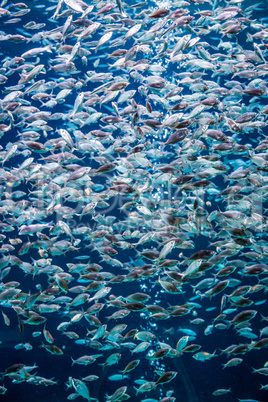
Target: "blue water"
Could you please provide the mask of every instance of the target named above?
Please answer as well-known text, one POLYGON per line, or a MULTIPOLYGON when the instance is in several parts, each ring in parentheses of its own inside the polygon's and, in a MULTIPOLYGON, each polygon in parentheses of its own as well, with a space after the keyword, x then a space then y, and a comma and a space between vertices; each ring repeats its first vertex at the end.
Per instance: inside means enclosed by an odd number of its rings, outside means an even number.
MULTIPOLYGON (((131 355, 130 350, 123 346, 102 352, 84 345, 79 345, 56 330, 60 322, 69 321, 63 306, 57 313, 39 314, 47 318, 46 326, 63 352, 62 356, 52 355, 41 346, 46 342, 42 334, 34 338, 33 332, 43 330, 44 325, 33 326, 25 324, 23 334, 18 329, 17 314, 9 304, 1 303, 1 309, 10 318, 10 326, 5 326, 2 319, 0 326, 1 355, 0 372, 4 373, 7 368, 16 363, 22 363, 27 366, 37 365, 32 374, 57 381, 57 385, 49 386, 31 384, 25 381, 15 383, 5 375, 0 383, 8 389, 0 400, 11 402, 66 401, 68 396, 75 391, 67 386, 69 377, 80 379, 91 374, 99 376, 97 381, 86 383, 92 397, 103 401, 119 387, 126 386, 131 402, 151 398, 160 401, 170 389, 178 402, 207 402, 219 399, 232 402, 241 399, 255 399, 261 402, 267 401, 267 391, 260 390, 261 384, 266 384, 266 376, 252 373, 252 368, 262 368, 267 361, 267 348, 228 357, 220 351, 233 344, 250 344, 250 339, 238 335, 233 324, 222 330, 214 327, 211 334, 205 336, 204 331, 221 312, 222 293, 212 297, 199 297, 192 288, 203 278, 212 278, 219 268, 215 266, 199 278, 191 278, 189 283, 183 284, 183 294, 171 294, 163 290, 158 281, 159 272, 152 277, 108 285, 113 288, 107 298, 99 300, 106 305, 98 314, 99 319, 109 332, 115 324, 128 324, 123 336, 131 329, 151 331, 156 337, 146 352, 131 355), (137 292, 144 292, 152 297, 146 304, 157 304, 168 310, 170 305, 183 305, 191 301, 200 304, 187 315, 160 320, 153 319, 145 312, 132 312, 122 320, 107 320, 117 309, 107 305, 110 295, 124 297, 137 292), (166 343, 175 349, 178 340, 187 333, 187 329, 195 331, 196 337, 188 341, 203 346, 199 350, 214 353, 218 356, 204 362, 196 361, 189 352, 174 358, 167 357, 151 363, 147 355, 159 349, 158 342, 166 343), (177 376, 169 383, 160 385, 149 393, 135 395, 134 387, 139 387, 134 380, 158 381, 158 369, 178 372, 177 376), (140 359, 140 365, 125 379, 115 382, 107 379, 124 368, 133 359, 140 359), (72 365, 71 358, 104 353, 90 366, 72 365), (113 353, 121 353, 119 364, 104 368, 100 366, 113 353), (243 362, 236 367, 223 369, 223 365, 232 357, 243 358, 243 362), (231 392, 219 397, 211 395, 218 388, 231 388, 231 392), (30 343, 33 348, 28 351, 14 349, 19 343, 30 343), (198 325, 189 323, 195 318, 201 318, 205 321, 198 325)), ((74 231, 85 225, 92 231, 101 229, 102 222, 97 223, 97 214, 116 218, 110 225, 114 235, 120 236, 127 229, 140 231, 140 235, 150 231, 150 224, 138 225, 134 222, 130 229, 124 222, 129 212, 119 211, 120 207, 131 200, 132 196, 116 195, 105 200, 109 205, 102 209, 97 207, 95 214, 65 218, 55 211, 40 221, 54 224, 63 219, 72 230, 75 239, 81 240, 77 251, 70 251, 58 256, 48 255, 53 264, 68 272, 67 263, 99 263, 103 270, 114 275, 125 275, 149 261, 138 256, 137 252, 154 248, 160 251, 163 245, 153 239, 144 245, 134 246, 139 238, 132 238, 127 241, 133 245, 132 249, 124 250, 111 243, 118 253, 115 257, 123 266, 112 266, 102 261, 100 253, 91 247, 90 240, 74 231), (79 260, 79 255, 89 255, 88 259, 79 260)), ((36 1, 26 3, 32 11, 15 24, 5 24, 9 17, 0 17, 1 35, 13 34, 31 35, 40 31, 25 30, 24 26, 30 21, 47 24, 44 30, 48 31, 63 25, 67 17, 50 20, 54 11, 44 12, 47 4, 42 9, 36 1)), ((17 281, 22 292, 35 294, 39 285, 45 290, 53 284, 53 279, 44 274, 30 276, 17 266, 12 266, 9 275, 3 279, 3 283, 17 281)), ((184 249, 174 248, 167 258, 182 261, 198 251, 207 249, 217 251, 211 243, 218 241, 219 229, 215 224, 215 233, 188 234, 194 245, 194 249, 184 249), (183 252, 183 259, 178 255, 183 252)), ((248 309, 257 311, 257 315, 251 322, 252 333, 259 337, 261 328, 265 328, 267 321, 261 321, 261 315, 267 316, 266 292, 262 291, 250 294, 251 306, 240 308, 222 321, 227 324, 238 312, 248 309)), ((220 39, 238 44, 244 49, 253 51, 253 44, 247 40, 247 33, 255 34, 255 30, 246 22, 246 28, 234 37, 227 37, 216 31, 204 35, 200 40, 214 46, 210 54, 224 53, 223 49, 216 49, 220 39)), ((93 49, 85 67, 80 56, 73 60, 78 73, 70 76, 83 82, 87 71, 107 72, 107 66, 116 60, 106 58, 106 52, 110 53, 116 49, 100 48, 97 54, 100 58, 99 66, 94 68, 95 54, 93 49)), ((227 127, 221 128, 228 137, 234 135, 237 143, 255 149, 259 142, 266 138, 267 127, 235 134, 227 127)), ((1 39, 1 59, 19 56, 31 48, 43 46, 50 41, 16 43, 1 39)), ((157 213, 161 210, 160 200, 182 200, 182 193, 174 185, 168 188, 155 185, 151 193, 143 195, 155 203, 157 213)), ((158 160, 150 159, 152 166, 135 172, 135 179, 141 185, 145 183, 142 174, 148 177, 156 174, 158 164, 170 164, 177 156, 175 147, 167 146, 165 155, 158 160)), ((28 96, 24 98, 37 108, 55 113, 66 113, 71 109, 80 90, 75 88, 64 101, 50 110, 28 96)), ((53 53, 40 54, 40 64, 45 64, 46 73, 36 76, 48 82, 60 79, 60 75, 48 67, 57 55, 54 49, 58 42, 52 40, 53 53)), ((247 153, 219 155, 220 161, 229 167, 228 175, 243 162, 249 169, 253 169, 247 153)), ((43 144, 49 139, 59 138, 58 129, 64 128, 71 132, 74 126, 65 119, 47 122, 52 129, 46 138, 42 133, 37 141, 43 144)), ((12 232, 1 231, 7 237, 4 242, 19 237, 24 242, 37 240, 37 236, 18 236, 20 226, 12 221, 12 211, 1 216, 1 221, 15 226, 12 232)), ((210 203, 205 208, 208 213, 227 210, 227 202, 221 196, 206 192, 203 200, 210 203)), ((96 169, 101 165, 96 159, 100 154, 96 152, 83 154, 75 150, 76 163, 96 169)), ((208 81, 216 79, 221 88, 233 78, 245 86, 249 81, 223 72, 215 78, 212 70, 207 70, 204 79, 208 81)), ((250 21, 261 22, 267 27, 267 1, 260 1, 250 16, 250 21)), ((184 64, 169 63, 161 76, 167 80, 176 79, 176 75, 188 71, 184 64)), ((14 125, 0 140, 4 151, 9 148, 9 144, 19 140, 18 134, 25 129, 14 125)), ((78 322, 73 324, 67 329, 77 333, 80 339, 85 339, 87 332, 96 329, 83 318, 78 322)), ((245 267, 257 263, 243 254, 254 250, 247 245, 222 265, 231 265, 232 261, 239 259, 245 267)), ((7 94, 8 88, 17 85, 20 75, 19 71, 9 75, 8 69, 1 71, 9 79, 1 86, 2 98, 7 94)), ((158 137, 149 133, 145 138, 149 149, 161 149, 168 138, 161 133, 158 137)), ((30 263, 41 258, 37 248, 30 248, 29 253, 18 255, 21 243, 10 253, 30 263)), ((118 180, 117 175, 113 172, 92 177, 93 183, 102 185, 108 191, 111 184, 107 178, 118 180)), ((243 276, 238 268, 230 277, 241 281, 240 285, 257 285, 258 276, 243 276)), ((18 152, 16 156, 5 162, 3 167, 7 171, 19 167, 26 157, 18 152)), ((128 90, 137 89, 141 84, 133 79, 127 70, 111 70, 115 78, 125 74, 129 80, 128 90)), ((34 190, 31 182, 23 181, 13 191, 26 191, 24 199, 34 201, 29 192, 34 190)), ((210 180, 220 192, 231 184, 225 181, 226 172, 210 180)), ((212 9, 208 3, 197 4, 193 2, 188 8, 192 16, 197 10, 212 9)), ((64 206, 74 208, 79 215, 85 203, 62 200, 64 206)), ((267 105, 267 95, 257 99, 253 112, 258 112, 267 105)), ((90 131, 105 127, 105 123, 97 122, 81 129, 85 135, 90 131)), ((114 115, 111 102, 101 106, 92 106, 98 111, 114 115)), ((42 154, 31 152, 35 163, 46 164, 44 159, 50 152, 42 154)), ((92 91, 102 84, 89 82, 81 87, 83 92, 92 91)), ((6 200, 8 188, 4 179, 0 181, 2 201, 6 200)), ((146 97, 137 91, 135 95, 136 104, 146 106, 146 97)), ((253 241, 266 240, 266 233, 252 233, 253 241)), ((125 135, 115 123, 114 139, 120 139, 125 135)), ((242 102, 247 110, 251 107, 251 97, 243 97, 242 102)), ((84 284, 78 282, 78 274, 74 274, 69 287, 84 284)), ((151 101, 153 109, 166 114, 166 109, 151 101)), ((261 206, 264 216, 268 207, 265 195, 261 206)), ((88 41, 98 41, 101 35, 98 30, 88 41)), ((88 309, 92 303, 72 308, 79 311, 88 309)), ((134 45, 133 37, 122 46, 128 49, 134 45)), ((65 44, 75 45, 75 38, 67 36, 65 44)), ((135 60, 153 57, 139 52, 135 60)), ((135 11, 125 6, 125 10, 135 20, 135 11)), ((243 10, 251 5, 252 1, 245 1, 240 5, 243 10)), ((157 2, 148 2, 147 8, 153 9, 157 7, 157 2)), ((210 143, 206 142, 208 149, 200 152, 204 156, 210 153, 210 143)), ((187 28, 176 32, 176 36, 188 34, 187 28)), ((185 86, 181 96, 187 96, 192 92, 185 86)), ((14 114, 15 124, 21 122, 22 116, 14 114)), ((58 240, 71 240, 64 234, 60 234, 58 240)), ((130 146, 135 146, 145 141, 139 138, 130 146)), ((228 287, 223 294, 230 294, 235 288, 228 287)), ((191 161, 183 172, 191 171, 191 161)), ((220 1, 219 6, 226 7, 228 3, 220 1)), ((68 297, 74 298, 77 294, 68 293, 68 297)), ((166 38, 173 44, 172 35, 166 38)), ((137 15, 146 6, 136 10, 137 15)), ((52 92, 56 94, 61 90, 56 88, 52 92)), ((166 276, 162 270, 161 281, 166 276)), ((262 47, 266 60, 267 51, 262 47)), ((131 337, 130 342, 139 343, 131 337)), ((233 307, 228 302, 225 308, 233 307)), ((135 1, 127 1, 129 6, 135 1)), ((50 236, 46 228, 43 232, 50 236)), ((76 13, 73 19, 80 18, 76 13)), ((148 23, 148 28, 155 22, 148 23)), ((266 255, 262 263, 267 261, 266 255)), ((266 276, 260 275, 259 280, 266 276)), ((266 80, 265 74, 261 79, 266 80)), ((49 196, 45 201, 50 202, 49 196)))

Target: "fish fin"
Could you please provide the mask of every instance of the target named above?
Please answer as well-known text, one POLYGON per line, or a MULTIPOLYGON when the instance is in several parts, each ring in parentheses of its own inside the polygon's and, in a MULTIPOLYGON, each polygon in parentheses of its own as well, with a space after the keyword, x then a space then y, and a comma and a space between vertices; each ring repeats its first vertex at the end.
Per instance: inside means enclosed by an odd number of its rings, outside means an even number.
POLYGON ((134 385, 133 387, 136 393, 136 397, 138 395, 139 391, 134 385))

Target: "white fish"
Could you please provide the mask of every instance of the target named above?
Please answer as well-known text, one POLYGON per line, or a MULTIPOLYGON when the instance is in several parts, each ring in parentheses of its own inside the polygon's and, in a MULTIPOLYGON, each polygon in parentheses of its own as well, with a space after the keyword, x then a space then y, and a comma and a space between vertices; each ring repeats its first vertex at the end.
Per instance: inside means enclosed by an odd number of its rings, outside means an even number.
POLYGON ((165 258, 167 254, 169 254, 172 250, 176 243, 175 240, 171 240, 173 241, 170 241, 166 244, 165 245, 162 249, 159 255, 159 259, 165 258))
POLYGON ((73 140, 72 140, 71 136, 67 130, 64 129, 60 129, 58 130, 63 139, 65 140, 68 145, 70 145, 71 148, 75 147, 74 146, 73 140))
POLYGON ((90 302, 94 300, 97 300, 104 297, 110 292, 111 288, 112 287, 104 287, 102 288, 98 291, 96 293, 92 298, 88 299, 88 302, 90 302))
POLYGON ((202 259, 198 259, 200 260, 193 261, 186 270, 183 274, 185 275, 183 276, 187 276, 192 274, 197 271, 201 264, 202 264, 203 260, 202 259))
POLYGON ((138 24, 134 25, 132 28, 131 27, 125 35, 124 38, 124 40, 126 40, 132 37, 133 36, 141 29, 142 25, 143 24, 138 24))
POLYGON ((111 38, 113 34, 112 30, 111 32, 109 32, 103 35, 99 40, 96 46, 95 51, 96 53, 98 49, 98 48, 102 46, 111 39, 111 38))
POLYGON ((2 165, 12 157, 15 155, 18 148, 18 146, 16 143, 14 146, 13 144, 7 152, 2 162, 2 165))
POLYGON ((82 92, 80 92, 76 98, 74 105, 73 111, 71 112, 70 117, 72 117, 82 108, 84 97, 84 93, 82 92))
POLYGON ((79 12, 83 13, 83 9, 79 3, 75 0, 64 0, 65 3, 68 7, 77 12, 79 12))
POLYGON ((12 91, 1 100, 2 103, 8 103, 14 101, 18 98, 24 93, 20 91, 12 91))
POLYGON ((82 33, 78 36, 77 40, 79 41, 83 38, 88 36, 95 32, 101 25, 99 22, 94 22, 94 23, 81 32, 82 33))
POLYGON ((72 15, 69 15, 67 19, 63 26, 62 30, 62 34, 65 35, 70 27, 72 22, 72 15))
POLYGON ((51 47, 52 48, 51 44, 50 44, 43 47, 42 47, 31 49, 25 52, 21 55, 21 57, 26 58, 32 57, 42 53, 47 52, 52 53, 51 47))
POLYGON ((66 62, 68 63, 72 61, 75 57, 79 50, 81 46, 80 42, 77 42, 73 47, 71 52, 69 56, 66 57, 66 62))

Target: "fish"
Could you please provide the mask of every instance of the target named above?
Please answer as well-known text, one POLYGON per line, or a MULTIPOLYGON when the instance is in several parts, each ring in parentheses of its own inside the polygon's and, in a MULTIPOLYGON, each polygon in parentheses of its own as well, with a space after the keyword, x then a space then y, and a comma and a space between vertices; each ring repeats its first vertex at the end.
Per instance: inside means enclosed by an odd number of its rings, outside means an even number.
POLYGON ((10 4, 4 0, 0 7, 2 26, 0 34, 1 47, 0 154, 0 254, 0 301, 2 314, 1 347, 5 355, 0 393, 3 399, 22 397, 23 382, 27 382, 28 399, 32 399, 37 385, 52 386, 56 399, 117 400, 136 398, 146 392, 144 401, 173 401, 181 394, 180 381, 185 385, 185 399, 197 401, 196 388, 205 400, 231 393, 234 398, 259 398, 259 391, 267 389, 261 378, 267 375, 267 362, 261 360, 249 371, 248 356, 255 362, 268 345, 265 313, 268 265, 267 230, 267 188, 268 148, 266 134, 268 114, 267 105, 267 7, 264 0, 250 3, 236 0, 211 2, 202 0, 166 2, 93 2, 89 5, 81 0, 66 0, 10 4), (231 385, 222 369, 244 378, 243 391, 231 385), (217 390, 211 378, 203 377, 211 368, 217 372, 217 390), (33 356, 36 365, 26 366, 33 356), (48 378, 42 376, 45 369, 49 370, 48 378), (207 369, 199 371, 200 361, 207 369), (171 380, 172 392, 166 389, 171 380))
POLYGON ((81 380, 69 377, 69 381, 72 385, 76 392, 81 396, 89 401, 91 400, 88 388, 85 383, 81 380))
POLYGON ((166 372, 160 376, 160 378, 156 381, 155 386, 157 386, 157 385, 169 382, 174 378, 175 378, 178 373, 176 372, 170 371, 172 372, 166 372))
POLYGON ((113 394, 109 396, 108 394, 107 396, 107 400, 111 401, 115 401, 121 398, 125 395, 127 390, 127 386, 123 386, 123 387, 118 388, 113 394))
POLYGON ((138 395, 141 391, 141 393, 148 392, 154 389, 156 385, 155 382, 151 381, 146 381, 138 388, 134 387, 135 391, 136 391, 136 395, 138 395))
POLYGON ((225 395, 226 394, 230 392, 231 392, 231 388, 227 389, 218 389, 213 392, 212 395, 217 396, 225 395))
POLYGON ((55 345, 47 345, 43 344, 43 347, 49 352, 54 355, 62 355, 63 353, 63 352, 60 348, 55 345))
POLYGON ((207 360, 209 360, 213 357, 216 357, 216 352, 215 350, 212 354, 208 352, 200 351, 193 355, 193 358, 196 360, 203 362, 207 360))
POLYGON ((115 364, 117 364, 121 357, 121 354, 119 353, 115 353, 111 355, 110 355, 104 363, 101 364, 104 366, 109 366, 115 364))

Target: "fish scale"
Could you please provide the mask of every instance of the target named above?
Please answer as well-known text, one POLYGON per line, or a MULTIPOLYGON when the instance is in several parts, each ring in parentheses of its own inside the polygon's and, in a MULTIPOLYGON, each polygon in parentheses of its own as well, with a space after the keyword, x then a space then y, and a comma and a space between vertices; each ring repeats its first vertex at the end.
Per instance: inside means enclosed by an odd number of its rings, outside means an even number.
POLYGON ((1 346, 3 350, 1 394, 3 401, 34 400, 38 384, 43 399, 113 401, 141 399, 145 401, 208 401, 215 396, 251 401, 262 401, 265 391, 267 332, 266 295, 268 266, 267 229, 267 117, 267 7, 265 1, 168 1, 160 3, 152 0, 141 2, 85 2, 81 0, 48 1, 28 4, 3 1, 0 8, 1 25, 0 176, 0 259, 1 346), (229 371, 234 378, 243 378, 243 383, 230 383, 229 371), (24 391, 22 382, 27 382, 27 395, 24 391), (25 365, 34 358, 36 365, 25 365), (251 371, 248 360, 255 362, 251 371), (132 360, 135 353, 140 360, 132 360))

